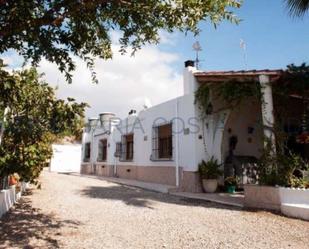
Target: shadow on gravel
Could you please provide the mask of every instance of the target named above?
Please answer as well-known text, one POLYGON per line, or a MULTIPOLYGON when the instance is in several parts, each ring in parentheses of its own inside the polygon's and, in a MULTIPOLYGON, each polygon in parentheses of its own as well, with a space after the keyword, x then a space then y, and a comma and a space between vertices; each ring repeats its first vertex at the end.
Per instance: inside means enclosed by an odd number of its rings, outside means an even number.
POLYGON ((111 200, 119 200, 123 202, 128 205, 139 207, 154 209, 154 202, 160 202, 179 205, 188 206, 201 206, 209 208, 215 208, 238 211, 242 210, 241 208, 229 206, 222 205, 209 202, 202 200, 196 200, 174 196, 171 195, 144 190, 136 187, 118 185, 116 186, 110 186, 106 187, 100 186, 90 186, 80 191, 81 194, 90 198, 97 198, 111 200))
MULTIPOLYGON (((78 222, 70 220, 59 220, 51 214, 49 215, 41 213, 40 210, 32 207, 31 202, 27 197, 23 197, 13 208, 0 219, 0 248, 22 248, 26 249, 37 248, 61 248, 58 243, 57 236, 61 236, 59 229, 63 227, 75 229, 81 224, 78 222)), ((25 195, 29 195, 32 193, 28 191, 25 195)))

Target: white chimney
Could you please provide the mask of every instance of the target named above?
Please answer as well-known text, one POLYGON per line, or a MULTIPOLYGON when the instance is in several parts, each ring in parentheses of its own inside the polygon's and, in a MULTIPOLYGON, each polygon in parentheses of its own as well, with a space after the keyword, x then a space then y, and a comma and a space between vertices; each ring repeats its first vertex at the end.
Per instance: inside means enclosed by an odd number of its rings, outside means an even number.
POLYGON ((194 75, 195 72, 197 72, 197 69, 195 68, 194 61, 189 60, 185 62, 185 67, 183 73, 183 79, 184 95, 194 93, 197 89, 198 88, 198 84, 194 75))

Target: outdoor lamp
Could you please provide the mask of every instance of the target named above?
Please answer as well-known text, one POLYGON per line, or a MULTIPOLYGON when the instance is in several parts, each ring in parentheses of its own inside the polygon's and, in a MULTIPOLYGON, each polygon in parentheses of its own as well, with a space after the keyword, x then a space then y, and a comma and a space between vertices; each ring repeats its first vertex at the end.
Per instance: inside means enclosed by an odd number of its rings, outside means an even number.
POLYGON ((98 123, 98 118, 90 118, 89 117, 88 122, 91 128, 96 127, 98 123))
POLYGON ((207 107, 206 112, 207 115, 211 115, 213 112, 213 107, 212 103, 209 103, 207 107))

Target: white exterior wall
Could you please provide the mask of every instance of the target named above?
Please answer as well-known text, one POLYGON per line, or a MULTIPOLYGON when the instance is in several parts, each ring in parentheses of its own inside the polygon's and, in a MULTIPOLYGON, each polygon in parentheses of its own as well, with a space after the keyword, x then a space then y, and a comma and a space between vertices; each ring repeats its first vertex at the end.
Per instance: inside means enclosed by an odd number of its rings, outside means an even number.
MULTIPOLYGON (((98 143, 100 139, 107 138, 108 140, 107 164, 112 165, 147 166, 157 166, 176 167, 177 162, 176 157, 176 136, 178 136, 178 166, 183 168, 184 171, 196 172, 198 169, 198 163, 203 159, 207 160, 206 155, 204 150, 203 139, 199 138, 203 134, 202 129, 202 125, 198 118, 198 109, 194 103, 195 96, 194 95, 198 85, 196 79, 193 74, 197 71, 194 67, 188 67, 184 69, 184 96, 183 96, 144 110, 123 120, 117 125, 112 125, 110 134, 98 135, 104 130, 98 127, 95 129, 93 137, 94 144, 91 148, 92 158, 91 163, 96 163, 98 152, 98 143), (152 148, 153 124, 160 125, 172 121, 173 121, 173 160, 151 160, 152 148), (117 142, 121 142, 121 136, 127 134, 132 133, 133 130, 134 136, 134 157, 132 161, 122 161, 114 157, 117 142), (189 134, 184 134, 185 129, 189 129, 189 134), (178 132, 176 132, 176 122, 178 122, 178 132), (176 113, 178 108, 178 119, 176 113)), ((91 131, 83 134, 83 151, 82 159, 84 156, 85 143, 91 142, 92 138, 91 131)))
MULTIPOLYGON (((176 136, 178 136, 179 146, 179 167, 183 167, 185 171, 196 171, 200 152, 197 146, 202 146, 202 140, 196 141, 197 137, 201 133, 197 133, 200 128, 195 116, 194 94, 187 94, 187 95, 177 98, 142 111, 136 116, 133 115, 121 121, 118 125, 114 125, 111 130, 111 134, 102 134, 105 130, 98 127, 94 133, 94 146, 92 146, 92 163, 96 163, 98 152, 98 145, 100 139, 106 138, 108 141, 107 164, 114 165, 116 160, 116 165, 145 166, 176 166, 176 136), (173 160, 152 161, 150 157, 152 153, 152 146, 153 124, 159 125, 171 122, 173 120, 173 160), (115 159, 114 154, 117 142, 121 142, 121 136, 130 133, 134 133, 134 156, 133 161, 120 161, 119 158, 115 159), (178 118, 176 118, 176 104, 178 104, 178 118), (189 134, 184 134, 184 129, 189 129, 189 134), (178 122, 178 132, 176 132, 176 126, 175 122, 178 122)), ((91 132, 84 134, 83 141, 83 145, 88 142, 91 142, 91 132)), ((84 146, 83 147, 84 154, 84 146)))
POLYGON ((52 145, 53 155, 51 159, 49 170, 53 172, 80 172, 81 159, 80 157, 81 149, 81 145, 79 144, 74 145, 68 144, 70 145, 64 145, 54 144, 52 145))

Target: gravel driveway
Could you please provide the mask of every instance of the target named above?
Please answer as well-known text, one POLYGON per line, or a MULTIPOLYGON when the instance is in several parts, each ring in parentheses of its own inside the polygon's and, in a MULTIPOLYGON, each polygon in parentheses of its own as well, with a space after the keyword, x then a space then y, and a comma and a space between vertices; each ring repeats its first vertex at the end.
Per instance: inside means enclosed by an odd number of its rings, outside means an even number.
POLYGON ((96 179, 62 174, 49 173, 45 171, 42 176, 42 190, 34 190, 23 198, 16 207, 0 220, 0 248, 88 248, 92 249, 97 248, 182 248, 294 248, 309 248, 309 222, 284 217, 267 212, 252 212, 205 202, 199 202, 124 186, 96 179))

